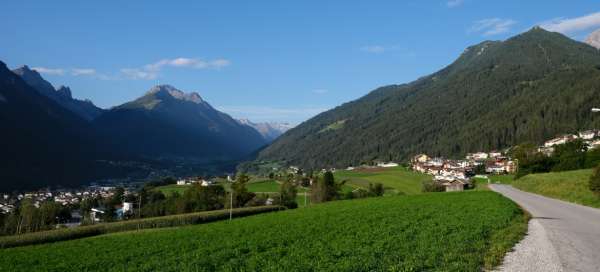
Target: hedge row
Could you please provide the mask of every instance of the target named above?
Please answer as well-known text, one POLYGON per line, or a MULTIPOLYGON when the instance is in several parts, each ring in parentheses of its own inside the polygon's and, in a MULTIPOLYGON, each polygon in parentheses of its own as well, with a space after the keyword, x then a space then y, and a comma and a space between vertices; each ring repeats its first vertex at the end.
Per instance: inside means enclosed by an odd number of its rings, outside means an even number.
MULTIPOLYGON (((19 235, 0 237, 0 248, 5 248, 69 240, 111 233, 135 230, 170 227, 205 223, 210 222, 217 221, 229 218, 229 210, 217 210, 215 211, 210 211, 148 218, 107 223, 101 223, 93 225, 83 226, 30 233, 19 235)), ((233 217, 240 217, 285 209, 280 206, 262 206, 260 207, 254 207, 233 209, 233 217)))

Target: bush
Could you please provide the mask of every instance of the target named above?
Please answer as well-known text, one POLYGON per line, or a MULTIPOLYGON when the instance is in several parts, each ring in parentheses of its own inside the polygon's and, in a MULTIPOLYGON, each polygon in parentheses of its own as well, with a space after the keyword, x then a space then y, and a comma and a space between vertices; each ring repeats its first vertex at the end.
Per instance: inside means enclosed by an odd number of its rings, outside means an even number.
POLYGON ((442 185, 432 180, 430 181, 425 181, 423 182, 422 191, 425 192, 443 192, 445 191, 445 187, 442 185))
POLYGON ((594 170, 594 172, 590 178, 589 183, 589 189, 596 194, 600 196, 600 165, 598 165, 594 170))
MULTIPOLYGON (((19 235, 0 237, 0 248, 5 248, 45 243, 69 240, 99 235, 109 233, 156 228, 172 227, 179 226, 212 222, 229 218, 229 210, 220 210, 216 211, 211 211, 158 217, 99 224, 72 228, 38 232, 19 235)), ((264 206, 257 207, 233 209, 233 217, 240 217, 279 210, 284 207, 279 206, 264 206)))

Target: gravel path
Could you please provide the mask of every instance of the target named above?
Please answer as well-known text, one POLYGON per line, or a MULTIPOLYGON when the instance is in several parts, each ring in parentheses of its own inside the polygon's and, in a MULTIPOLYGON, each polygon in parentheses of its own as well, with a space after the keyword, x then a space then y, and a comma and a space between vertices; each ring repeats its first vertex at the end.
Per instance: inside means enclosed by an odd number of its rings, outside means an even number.
POLYGON ((564 271, 561 264, 556 251, 548 238, 545 230, 537 219, 530 220, 527 236, 515 246, 514 250, 505 256, 503 264, 496 270, 498 272, 505 271, 507 272, 534 271, 560 272, 564 271))
POLYGON ((533 218, 530 222, 528 236, 515 247, 515 251, 508 254, 500 271, 525 271, 529 272, 540 271, 580 271, 584 272, 595 271, 600 271, 600 210, 592 208, 545 197, 535 194, 524 192, 507 185, 492 184, 489 188, 500 193, 516 202, 529 212, 533 218))

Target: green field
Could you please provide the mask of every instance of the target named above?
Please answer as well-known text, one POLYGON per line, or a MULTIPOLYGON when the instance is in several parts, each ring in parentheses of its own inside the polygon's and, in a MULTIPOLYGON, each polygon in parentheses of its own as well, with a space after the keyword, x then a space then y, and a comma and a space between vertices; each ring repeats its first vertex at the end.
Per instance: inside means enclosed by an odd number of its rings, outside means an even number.
POLYGON ((530 174, 520 178, 512 182, 513 186, 522 190, 583 205, 600 208, 600 198, 592 193, 588 187, 588 181, 594 169, 585 169, 581 170, 535 174, 530 174))
POLYGON ((357 170, 350 171, 346 170, 340 170, 335 172, 334 174, 336 181, 347 180, 347 184, 354 186, 365 188, 368 188, 369 183, 382 183, 386 189, 386 191, 395 193, 400 192, 407 194, 417 194, 421 193, 423 181, 431 180, 432 176, 412 171, 403 167, 393 167, 391 168, 383 168, 376 171, 369 172, 365 171, 357 170))
POLYGON ((173 193, 177 193, 182 194, 184 193, 186 189, 190 188, 193 185, 182 185, 170 184, 172 185, 168 185, 157 187, 154 189, 160 191, 165 195, 167 196, 172 194, 173 193))
POLYGON ((494 192, 462 192, 401 196, 332 202, 303 209, 290 210, 201 225, 111 234, 70 241, 0 250, 0 271, 232 271, 479 271, 501 261, 502 257, 522 236, 526 230, 526 219, 516 204, 494 192))

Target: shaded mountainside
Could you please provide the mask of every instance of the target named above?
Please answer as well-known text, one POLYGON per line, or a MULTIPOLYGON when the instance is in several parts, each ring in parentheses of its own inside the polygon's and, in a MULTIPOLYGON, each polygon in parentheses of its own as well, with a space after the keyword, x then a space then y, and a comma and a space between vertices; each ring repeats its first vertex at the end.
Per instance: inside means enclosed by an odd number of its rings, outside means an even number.
POLYGON ((590 108, 600 106, 600 51, 586 44, 577 42, 557 33, 552 33, 538 27, 504 41, 487 41, 469 48, 453 63, 440 71, 407 84, 382 87, 361 98, 320 114, 289 131, 260 153, 258 160, 275 160, 307 168, 344 167, 376 159, 387 160, 405 160, 410 156, 421 152, 452 157, 479 150, 489 150, 506 147, 527 141, 540 142, 561 133, 600 127, 600 116, 592 115, 590 108))
POLYGON ((0 160, 1 169, 0 174, 0 189, 5 192, 17 188, 36 188, 49 185, 71 185, 78 184, 89 177, 93 163, 93 158, 99 156, 98 150, 102 149, 103 145, 94 140, 94 134, 87 122, 74 113, 64 108, 55 101, 43 95, 30 86, 17 75, 9 70, 4 63, 0 62, 0 124, 2 124, 2 134, 0 138, 0 149, 2 153, 0 160))
POLYGON ((168 85, 161 85, 153 88, 143 96, 133 101, 111 109, 93 122, 94 127, 105 137, 112 139, 119 149, 148 157, 179 158, 201 161, 226 160, 235 160, 243 157, 262 147, 266 142, 259 133, 249 126, 242 125, 228 115, 215 109, 195 93, 187 94, 168 85))
POLYGON ((13 70, 14 73, 18 75, 28 84, 41 94, 53 100, 65 108, 75 113, 86 120, 93 120, 102 114, 104 110, 95 106, 90 100, 80 100, 73 98, 70 88, 61 85, 57 90, 49 82, 42 78, 40 74, 36 71, 31 69, 26 65, 13 70))

